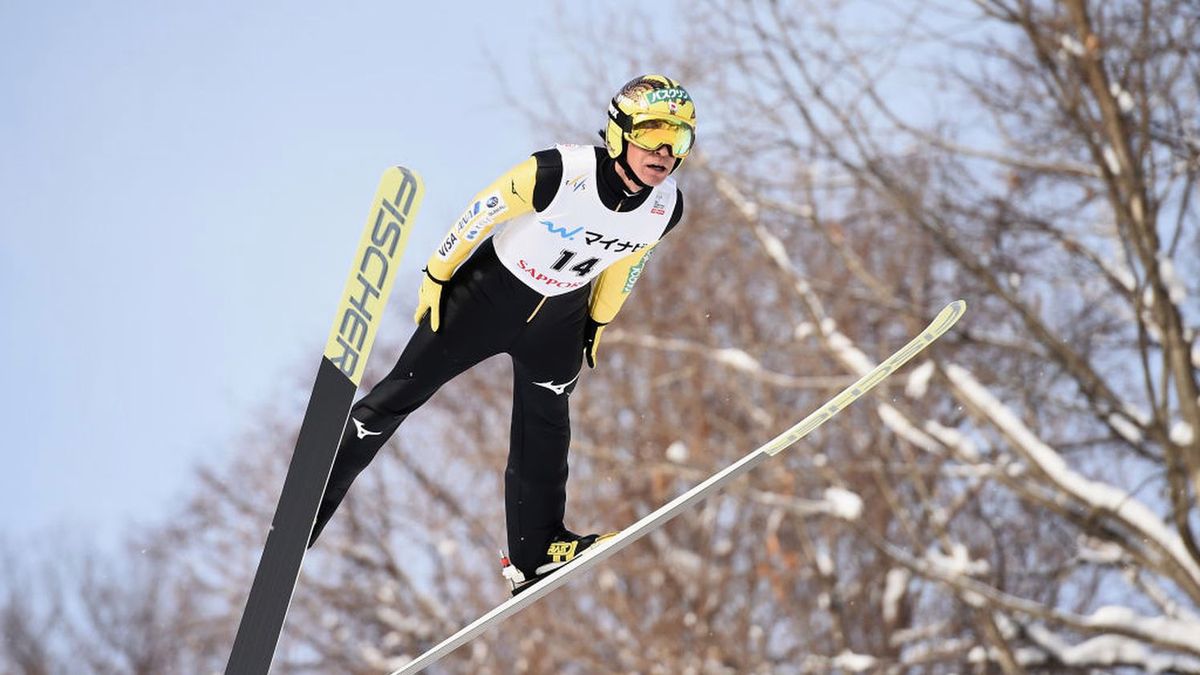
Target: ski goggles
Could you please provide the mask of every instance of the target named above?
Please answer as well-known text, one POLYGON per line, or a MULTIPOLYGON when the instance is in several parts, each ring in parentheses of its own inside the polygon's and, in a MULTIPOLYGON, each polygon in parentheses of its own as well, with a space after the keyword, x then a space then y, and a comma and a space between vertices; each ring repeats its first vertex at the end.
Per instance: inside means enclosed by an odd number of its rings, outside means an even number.
POLYGON ((693 147, 695 136, 694 128, 685 123, 660 117, 642 117, 634 114, 630 130, 623 135, 630 142, 648 151, 654 151, 664 145, 668 146, 673 156, 680 159, 687 156, 693 147))

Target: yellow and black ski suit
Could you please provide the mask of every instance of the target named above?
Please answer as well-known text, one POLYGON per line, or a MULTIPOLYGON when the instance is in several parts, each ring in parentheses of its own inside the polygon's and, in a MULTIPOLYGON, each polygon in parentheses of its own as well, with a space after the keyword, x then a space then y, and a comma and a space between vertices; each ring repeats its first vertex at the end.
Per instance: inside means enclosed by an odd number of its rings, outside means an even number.
MULTIPOLYGON (((515 380, 509 456, 504 480, 509 554, 513 564, 529 575, 544 560, 547 545, 564 527, 570 429, 568 399, 581 370, 585 350, 594 350, 598 331, 615 317, 660 237, 611 264, 585 285, 553 296, 541 293, 500 262, 492 235, 494 227, 517 217, 546 212, 560 190, 574 190, 587 181, 578 175, 564 177, 563 147, 539 151, 483 189, 431 258, 427 270, 430 279, 442 281, 439 329, 432 328, 430 312, 418 317, 419 324, 392 371, 353 407, 309 542, 315 541, 351 485, 405 418, 424 403, 447 381, 488 357, 505 352, 513 358, 515 380)), ((604 208, 615 214, 646 208, 651 189, 629 195, 604 149, 596 146, 595 176, 591 183, 604 208)), ((678 224, 682 214, 682 195, 675 191, 674 207, 662 235, 678 224)), ((598 245, 609 242, 588 239, 598 245)))

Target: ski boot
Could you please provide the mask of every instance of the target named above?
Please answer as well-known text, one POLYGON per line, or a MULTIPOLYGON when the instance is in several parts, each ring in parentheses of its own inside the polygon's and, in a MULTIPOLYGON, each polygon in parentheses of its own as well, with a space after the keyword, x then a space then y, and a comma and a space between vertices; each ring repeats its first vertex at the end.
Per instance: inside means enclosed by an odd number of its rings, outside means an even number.
POLYGON ((548 546, 544 562, 536 568, 533 575, 528 577, 511 563, 508 557, 501 551, 502 574, 510 584, 512 595, 516 596, 553 572, 571 562, 592 546, 616 536, 617 532, 612 532, 605 534, 592 534, 581 536, 565 530, 555 537, 548 546))

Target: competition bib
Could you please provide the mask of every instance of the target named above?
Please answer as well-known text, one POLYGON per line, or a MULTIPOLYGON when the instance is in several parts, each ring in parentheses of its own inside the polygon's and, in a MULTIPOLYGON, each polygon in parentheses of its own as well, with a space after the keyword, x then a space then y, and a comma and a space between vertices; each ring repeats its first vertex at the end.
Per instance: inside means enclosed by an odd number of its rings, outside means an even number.
POLYGON ((658 242, 674 211, 677 192, 674 178, 669 178, 654 189, 641 206, 630 212, 615 212, 604 206, 596 192, 596 156, 591 146, 558 146, 563 160, 563 179, 552 202, 544 211, 526 214, 504 224, 494 236, 495 250, 500 261, 524 283, 542 295, 559 295, 584 286, 609 266, 624 257, 641 251, 658 242))

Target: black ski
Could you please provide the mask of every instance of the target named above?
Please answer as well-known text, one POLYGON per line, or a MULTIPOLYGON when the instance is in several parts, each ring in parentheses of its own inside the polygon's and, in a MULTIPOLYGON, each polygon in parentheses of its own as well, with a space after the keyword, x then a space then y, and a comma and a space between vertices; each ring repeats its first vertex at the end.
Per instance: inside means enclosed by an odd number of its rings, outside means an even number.
POLYGON ((359 382, 363 372, 404 250, 423 196, 423 184, 418 174, 402 167, 389 168, 381 180, 318 372, 277 506, 231 652, 225 675, 265 675, 269 669, 280 637, 318 509, 359 382))

